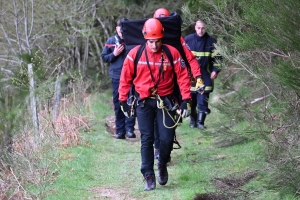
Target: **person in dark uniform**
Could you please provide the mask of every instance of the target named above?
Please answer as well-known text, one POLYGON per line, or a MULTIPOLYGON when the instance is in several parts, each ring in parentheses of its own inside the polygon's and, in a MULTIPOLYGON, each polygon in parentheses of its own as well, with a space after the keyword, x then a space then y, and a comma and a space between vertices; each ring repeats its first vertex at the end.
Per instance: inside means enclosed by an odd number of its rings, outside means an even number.
POLYGON ((116 132, 115 138, 117 139, 134 138, 136 137, 134 130, 135 122, 136 118, 127 118, 122 111, 119 102, 119 94, 118 90, 119 86, 120 78, 124 60, 126 57, 126 53, 125 49, 124 42, 121 31, 121 18, 117 22, 116 31, 117 33, 113 36, 109 37, 105 44, 104 48, 101 55, 104 62, 110 63, 109 74, 112 80, 113 100, 115 116, 116 132))
POLYGON ((220 70, 220 62, 222 58, 216 51, 214 44, 216 43, 216 40, 207 33, 206 32, 206 23, 200 19, 196 21, 195 28, 195 33, 186 36, 185 40, 189 48, 195 56, 201 66, 201 72, 205 87, 204 93, 200 93, 196 92, 192 93, 192 102, 191 113, 196 112, 196 108, 198 108, 197 124, 193 126, 190 124, 191 128, 196 126, 200 129, 205 129, 204 123, 207 115, 211 112, 208 106, 208 102, 210 93, 213 92, 214 83, 214 79, 216 79, 220 70))

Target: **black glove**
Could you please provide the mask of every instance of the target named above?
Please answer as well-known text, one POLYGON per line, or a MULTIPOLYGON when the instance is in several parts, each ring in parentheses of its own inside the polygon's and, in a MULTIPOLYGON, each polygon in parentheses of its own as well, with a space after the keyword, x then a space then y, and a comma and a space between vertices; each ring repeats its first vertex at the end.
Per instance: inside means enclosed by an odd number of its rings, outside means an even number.
POLYGON ((189 100, 185 100, 181 103, 180 107, 181 111, 181 115, 183 119, 184 118, 190 116, 191 111, 190 108, 190 102, 189 100))
POLYGON ((127 103, 127 101, 120 101, 120 105, 121 109, 126 117, 129 118, 130 107, 127 103))

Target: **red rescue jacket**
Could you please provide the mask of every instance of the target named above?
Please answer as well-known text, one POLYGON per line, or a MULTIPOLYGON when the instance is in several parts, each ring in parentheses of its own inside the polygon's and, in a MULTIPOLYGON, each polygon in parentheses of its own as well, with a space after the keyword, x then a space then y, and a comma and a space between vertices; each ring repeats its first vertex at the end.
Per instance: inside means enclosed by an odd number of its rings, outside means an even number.
POLYGON ((182 46, 188 62, 189 62, 189 64, 191 68, 192 73, 194 78, 198 78, 197 77, 202 75, 200 69, 201 66, 200 65, 197 60, 195 56, 189 49, 187 46, 185 41, 183 37, 181 37, 180 40, 182 46))
POLYGON ((182 96, 182 100, 187 100, 191 98, 191 94, 190 89, 191 85, 187 70, 184 62, 179 53, 177 49, 169 45, 166 45, 169 49, 173 57, 174 69, 173 68, 166 54, 164 52, 164 60, 166 68, 163 73, 159 73, 159 68, 160 70, 162 60, 161 57, 161 49, 157 52, 152 52, 146 43, 145 47, 148 56, 150 68, 149 70, 144 50, 138 62, 136 70, 136 76, 134 80, 134 62, 139 46, 137 46, 130 51, 124 61, 120 79, 119 92, 119 101, 126 101, 129 93, 132 82, 135 86, 135 91, 140 94, 140 99, 144 99, 151 96, 151 89, 153 88, 160 76, 160 80, 157 89, 157 94, 160 96, 167 96, 173 93, 174 85, 174 70, 177 75, 177 80, 180 90, 182 96), (150 70, 154 78, 154 82, 152 79, 150 74, 150 70))

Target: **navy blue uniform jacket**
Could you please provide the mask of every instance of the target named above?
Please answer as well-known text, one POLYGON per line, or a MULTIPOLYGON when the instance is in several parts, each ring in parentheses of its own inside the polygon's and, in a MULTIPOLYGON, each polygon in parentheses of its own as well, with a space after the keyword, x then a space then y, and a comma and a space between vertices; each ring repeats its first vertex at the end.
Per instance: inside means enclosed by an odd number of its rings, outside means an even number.
POLYGON ((104 62, 110 63, 109 74, 109 76, 113 79, 120 79, 123 63, 126 57, 126 50, 123 51, 120 55, 116 56, 114 56, 113 52, 115 47, 118 42, 123 45, 125 45, 125 44, 124 40, 119 37, 117 33, 115 36, 109 37, 105 44, 104 48, 101 55, 104 62))
POLYGON ((201 67, 201 70, 202 78, 206 87, 205 88, 205 92, 212 92, 213 90, 213 81, 210 77, 211 72, 214 71, 218 73, 219 73, 220 62, 217 61, 222 59, 220 55, 216 54, 215 50, 214 43, 216 43, 215 39, 208 34, 206 33, 201 37, 200 37, 195 33, 192 34, 188 35, 185 37, 185 41, 187 44, 189 48, 196 57, 197 60, 201 67))

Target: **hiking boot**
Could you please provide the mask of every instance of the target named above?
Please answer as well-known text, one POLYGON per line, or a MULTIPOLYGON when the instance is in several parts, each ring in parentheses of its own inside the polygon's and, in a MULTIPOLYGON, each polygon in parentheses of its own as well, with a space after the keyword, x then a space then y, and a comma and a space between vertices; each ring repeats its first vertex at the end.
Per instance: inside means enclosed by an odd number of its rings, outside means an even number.
POLYGON ((202 124, 197 124, 197 128, 202 130, 205 129, 207 129, 205 128, 207 127, 202 124))
POLYGON ((132 131, 127 131, 126 133, 126 137, 129 138, 136 138, 136 136, 134 132, 132 131))
POLYGON ((156 179, 154 174, 149 174, 144 177, 144 181, 146 182, 145 186, 144 191, 148 191, 153 190, 156 188, 156 179))
POLYGON ((194 121, 190 121, 190 128, 195 128, 196 126, 196 122, 194 121))
POLYGON ((117 133, 115 136, 116 139, 125 139, 125 133, 117 133))
POLYGON ((204 129, 207 127, 204 126, 204 122, 206 118, 206 113, 202 112, 199 112, 198 115, 197 128, 200 129, 204 129))
POLYGON ((193 111, 192 111, 190 117, 190 128, 193 128, 197 127, 197 122, 196 124, 197 118, 197 112, 193 111))
POLYGON ((159 149, 155 149, 154 154, 154 159, 159 159, 159 149))
POLYGON ((158 181, 160 185, 165 185, 168 181, 168 176, 167 165, 165 164, 163 164, 158 161, 158 165, 157 163, 158 169, 158 181))

